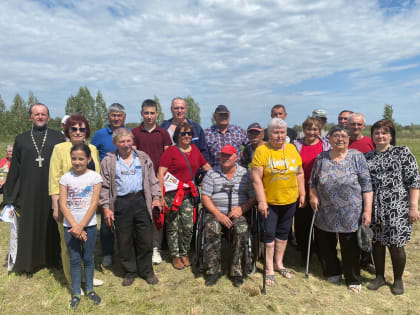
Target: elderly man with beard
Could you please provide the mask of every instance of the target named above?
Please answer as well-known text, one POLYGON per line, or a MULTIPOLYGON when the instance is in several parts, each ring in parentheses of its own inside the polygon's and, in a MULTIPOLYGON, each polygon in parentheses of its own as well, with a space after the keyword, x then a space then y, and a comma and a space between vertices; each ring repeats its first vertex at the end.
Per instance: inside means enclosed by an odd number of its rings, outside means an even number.
POLYGON ((57 266, 59 261, 60 246, 57 225, 53 218, 52 202, 48 192, 48 178, 50 159, 54 146, 65 140, 59 131, 49 129, 47 125, 50 118, 49 111, 46 105, 38 103, 31 106, 29 110, 29 119, 32 123, 31 130, 18 135, 15 140, 10 170, 5 186, 4 203, 13 205, 18 214, 18 242, 17 255, 14 270, 18 272, 34 272, 45 266, 57 266))
POLYGON ((248 226, 246 219, 243 215, 255 205, 255 198, 252 183, 249 172, 244 168, 237 164, 238 156, 237 150, 231 145, 225 145, 220 152, 220 166, 217 166, 208 172, 204 178, 202 185, 202 202, 207 211, 204 230, 206 241, 205 251, 207 256, 207 278, 205 284, 207 286, 215 285, 222 274, 221 265, 221 237, 224 229, 232 233, 232 261, 230 265, 230 275, 234 286, 239 288, 243 283, 242 257, 247 239, 248 226), (229 209, 229 198, 231 202, 229 209))

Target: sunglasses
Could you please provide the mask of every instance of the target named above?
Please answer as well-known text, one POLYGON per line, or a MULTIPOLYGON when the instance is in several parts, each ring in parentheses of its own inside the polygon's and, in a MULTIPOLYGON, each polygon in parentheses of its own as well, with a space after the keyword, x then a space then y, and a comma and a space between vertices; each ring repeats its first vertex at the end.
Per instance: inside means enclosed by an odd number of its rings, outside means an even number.
POLYGON ((193 132, 191 131, 187 132, 180 132, 181 137, 182 136, 187 136, 185 135, 192 136, 193 136, 193 132))
POLYGON ((71 127, 70 128, 71 132, 75 132, 80 131, 81 133, 85 133, 86 132, 86 128, 82 127, 83 128, 71 127))

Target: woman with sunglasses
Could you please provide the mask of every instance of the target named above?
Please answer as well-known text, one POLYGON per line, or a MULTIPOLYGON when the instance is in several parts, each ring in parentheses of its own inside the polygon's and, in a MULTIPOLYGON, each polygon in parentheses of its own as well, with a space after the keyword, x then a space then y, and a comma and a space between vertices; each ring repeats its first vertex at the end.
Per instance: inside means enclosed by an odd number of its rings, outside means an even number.
MULTIPOLYGON (((70 139, 70 141, 61 143, 55 146, 51 157, 49 175, 49 195, 51 196, 53 204, 53 217, 58 223, 58 229, 60 234, 61 246, 61 255, 64 274, 67 281, 71 286, 70 260, 64 236, 63 217, 59 209, 58 201, 59 197, 59 181, 62 176, 71 170, 72 166, 70 151, 73 145, 85 142, 90 136, 90 128, 87 120, 83 115, 75 114, 69 117, 66 122, 64 128, 64 133, 66 138, 70 139)), ((91 154, 91 160, 88 165, 88 169, 93 170, 100 173, 100 164, 98 151, 94 145, 88 144, 91 154)), ((103 281, 94 278, 94 285, 98 286, 103 284, 103 281)))
POLYGON ((367 163, 362 152, 352 149, 348 149, 350 134, 349 130, 343 124, 332 127, 329 133, 329 139, 332 149, 321 153, 317 157, 314 164, 310 180, 310 203, 313 210, 317 212, 315 219, 315 241, 324 275, 331 283, 340 283, 343 274, 349 289, 357 294, 361 290, 360 275, 360 251, 357 238, 357 230, 361 224, 369 226, 371 221, 372 201, 373 196, 371 180, 367 163), (342 268, 337 256, 337 233, 341 248, 342 268))
POLYGON ((185 122, 178 125, 174 131, 173 140, 176 145, 170 147, 161 155, 158 172, 158 178, 162 191, 164 191, 164 178, 167 171, 180 181, 178 188, 174 191, 166 192, 165 196, 162 200, 163 207, 166 211, 165 222, 166 220, 167 239, 169 250, 172 257, 172 263, 174 268, 179 270, 184 268, 190 266, 188 254, 193 233, 194 219, 194 208, 198 206, 194 201, 194 197, 199 193, 194 181, 195 175, 200 168, 207 172, 212 168, 207 162, 199 150, 191 141, 194 135, 192 126, 189 123, 185 122))
POLYGON ((266 283, 270 286, 274 286, 274 270, 278 271, 280 275, 287 279, 292 277, 292 273, 283 266, 283 258, 287 243, 289 233, 295 212, 297 204, 302 207, 305 201, 304 174, 302 168, 302 160, 294 145, 286 142, 287 134, 287 123, 280 118, 274 118, 269 122, 268 129, 268 134, 269 142, 257 147, 252 163, 252 169, 251 173, 261 219, 261 231, 264 231, 264 226, 266 226, 266 235, 262 235, 261 239, 266 241, 266 283))

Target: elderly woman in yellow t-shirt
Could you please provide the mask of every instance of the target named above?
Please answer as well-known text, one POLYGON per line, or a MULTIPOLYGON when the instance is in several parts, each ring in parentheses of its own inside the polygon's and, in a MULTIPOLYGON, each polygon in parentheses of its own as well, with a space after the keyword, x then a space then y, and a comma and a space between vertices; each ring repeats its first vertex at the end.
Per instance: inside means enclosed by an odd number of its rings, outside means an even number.
POLYGON ((287 123, 279 118, 274 118, 269 122, 268 129, 269 142, 257 148, 252 163, 252 178, 258 204, 258 209, 262 218, 261 223, 266 219, 266 277, 267 285, 272 286, 275 284, 274 279, 274 270, 278 271, 282 276, 288 279, 292 277, 292 273, 283 266, 283 258, 287 243, 288 236, 296 209, 296 206, 303 207, 305 202, 304 176, 301 158, 294 145, 286 142, 287 132, 287 123), (275 263, 273 267, 273 258, 275 263))

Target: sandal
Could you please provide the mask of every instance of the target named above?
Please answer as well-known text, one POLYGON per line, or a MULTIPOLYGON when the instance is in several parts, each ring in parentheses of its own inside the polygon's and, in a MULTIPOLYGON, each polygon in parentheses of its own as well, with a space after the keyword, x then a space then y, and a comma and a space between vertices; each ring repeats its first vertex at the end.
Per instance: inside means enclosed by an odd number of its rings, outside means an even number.
POLYGON ((360 293, 361 289, 361 284, 352 284, 348 286, 348 289, 354 293, 360 293))
POLYGON ((274 274, 272 275, 267 275, 265 276, 266 280, 266 285, 270 287, 274 287, 275 285, 275 276, 274 274))
POLYGON ((293 277, 293 276, 292 272, 285 268, 282 268, 277 270, 281 276, 282 275, 284 278, 289 279, 293 277))

